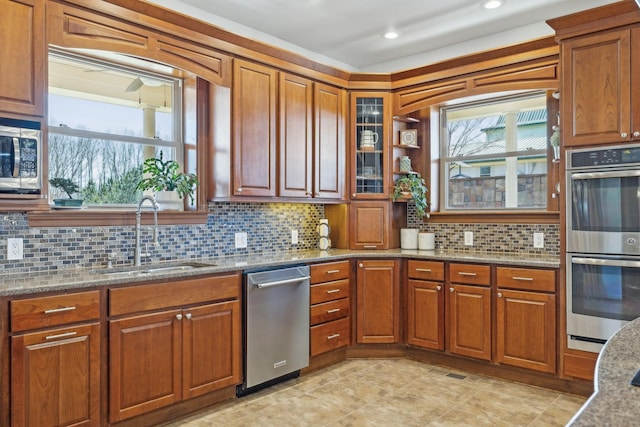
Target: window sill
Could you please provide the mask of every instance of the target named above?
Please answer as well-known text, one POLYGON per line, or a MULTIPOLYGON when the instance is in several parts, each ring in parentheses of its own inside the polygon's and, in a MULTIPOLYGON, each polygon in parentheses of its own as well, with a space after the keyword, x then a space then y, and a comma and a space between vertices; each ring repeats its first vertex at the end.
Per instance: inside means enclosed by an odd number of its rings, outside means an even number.
MULTIPOLYGON (((64 210, 65 211, 33 212, 28 213, 28 221, 30 227, 64 227, 75 226, 79 227, 86 226, 135 226, 135 211, 85 210, 80 211, 64 210)), ((208 212, 184 211, 160 211, 158 214, 158 225, 198 225, 207 223, 208 212)), ((153 212, 144 210, 142 217, 142 224, 153 224, 153 212)))
POLYGON ((501 210, 499 211, 474 211, 452 212, 436 212, 430 213, 430 219, 424 220, 432 223, 496 223, 555 224, 559 224, 560 220, 558 211, 537 211, 507 211, 501 210))

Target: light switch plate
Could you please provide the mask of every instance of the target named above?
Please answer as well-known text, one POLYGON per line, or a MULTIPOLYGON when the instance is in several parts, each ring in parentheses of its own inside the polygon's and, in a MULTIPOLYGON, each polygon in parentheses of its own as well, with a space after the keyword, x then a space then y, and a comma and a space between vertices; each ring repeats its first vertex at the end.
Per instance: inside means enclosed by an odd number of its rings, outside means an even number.
POLYGON ((297 245, 299 241, 298 236, 298 230, 291 230, 291 244, 296 245, 297 245))
POLYGON ((247 248, 247 233, 245 232, 238 232, 240 233, 235 233, 235 248, 238 249, 247 248))
POLYGON ((544 233, 533 233, 533 247, 536 248, 544 248, 544 233))
POLYGON ((464 233, 464 245, 467 246, 473 246, 473 233, 474 232, 466 231, 464 233))

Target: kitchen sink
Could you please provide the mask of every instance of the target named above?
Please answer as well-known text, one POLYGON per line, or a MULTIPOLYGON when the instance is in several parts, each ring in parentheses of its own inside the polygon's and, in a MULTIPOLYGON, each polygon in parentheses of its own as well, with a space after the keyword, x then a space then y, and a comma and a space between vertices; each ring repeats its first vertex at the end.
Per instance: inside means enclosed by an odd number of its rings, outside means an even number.
POLYGON ((110 277, 135 277, 167 273, 171 273, 183 271, 188 271, 200 268, 211 267, 216 266, 214 264, 191 262, 161 266, 135 267, 123 270, 122 269, 114 270, 107 269, 103 270, 94 270, 95 273, 110 277))

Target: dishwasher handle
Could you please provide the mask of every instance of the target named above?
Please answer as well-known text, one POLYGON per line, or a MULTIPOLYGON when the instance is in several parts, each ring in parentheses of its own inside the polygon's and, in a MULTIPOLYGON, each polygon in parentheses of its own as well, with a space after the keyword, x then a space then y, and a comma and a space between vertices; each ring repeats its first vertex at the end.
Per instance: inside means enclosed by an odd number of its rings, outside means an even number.
POLYGON ((310 279, 310 276, 305 276, 301 277, 297 277, 297 278, 274 281, 264 283, 260 283, 256 284, 256 287, 261 289, 266 288, 277 286, 285 285, 293 283, 301 282, 310 279))

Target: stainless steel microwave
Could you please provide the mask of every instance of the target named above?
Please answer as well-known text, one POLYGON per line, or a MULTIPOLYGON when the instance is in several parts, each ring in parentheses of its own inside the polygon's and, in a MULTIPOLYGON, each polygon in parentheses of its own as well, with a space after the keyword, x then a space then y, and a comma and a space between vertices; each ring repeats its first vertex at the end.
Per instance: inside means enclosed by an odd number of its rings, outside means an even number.
POLYGON ((8 119, 0 119, 0 192, 7 193, 37 194, 41 192, 42 184, 42 146, 40 124, 36 122, 8 119))

